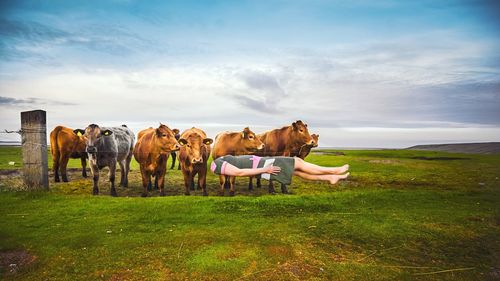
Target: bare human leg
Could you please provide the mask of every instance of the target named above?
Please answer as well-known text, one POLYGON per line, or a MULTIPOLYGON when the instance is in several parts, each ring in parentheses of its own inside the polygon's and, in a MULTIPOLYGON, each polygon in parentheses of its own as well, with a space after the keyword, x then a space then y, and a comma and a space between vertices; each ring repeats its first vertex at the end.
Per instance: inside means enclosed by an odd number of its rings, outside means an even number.
POLYGON ((314 175, 339 175, 344 173, 348 171, 349 167, 347 164, 343 166, 339 167, 325 167, 313 164, 305 161, 300 158, 294 156, 295 160, 295 170, 299 170, 306 173, 314 175))
POLYGON ((315 180, 328 181, 331 185, 336 184, 339 180, 347 178, 349 175, 349 173, 342 175, 325 174, 321 175, 311 174, 296 170, 295 172, 294 170, 294 175, 296 175, 302 178, 310 180, 315 180))

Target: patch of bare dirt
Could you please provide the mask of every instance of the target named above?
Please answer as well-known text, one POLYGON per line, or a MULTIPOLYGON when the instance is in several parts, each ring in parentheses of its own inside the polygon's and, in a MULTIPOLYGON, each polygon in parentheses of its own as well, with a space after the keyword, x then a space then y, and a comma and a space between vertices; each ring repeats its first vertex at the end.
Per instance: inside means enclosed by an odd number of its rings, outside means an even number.
POLYGON ((14 176, 20 176, 21 172, 21 170, 19 169, 0 169, 0 177, 5 177, 5 176, 9 177, 14 176))
POLYGON ((31 255, 28 251, 24 250, 8 250, 6 251, 0 251, 0 271, 7 275, 13 275, 15 274, 24 268, 30 265, 37 260, 37 256, 31 255))

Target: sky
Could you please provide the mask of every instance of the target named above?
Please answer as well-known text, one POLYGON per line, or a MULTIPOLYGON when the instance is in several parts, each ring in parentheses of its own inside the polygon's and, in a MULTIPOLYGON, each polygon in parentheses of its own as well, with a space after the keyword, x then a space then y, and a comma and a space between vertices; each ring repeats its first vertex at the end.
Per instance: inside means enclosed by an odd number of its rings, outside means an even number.
MULTIPOLYGON (((46 109, 49 130, 58 124, 81 129, 91 123, 107 126, 126 124, 135 132, 162 123, 182 130, 195 126, 205 130, 211 138, 221 131, 239 131, 248 126, 257 133, 288 125, 299 118, 308 124, 310 132, 320 134, 319 143, 321 147, 372 147, 401 148, 419 144, 500 141, 500 1, 417 1, 381 0, 325 1, 321 0, 297 1, 256 0, 252 1, 126 1, 19 1, 1 0, 0 5, 0 130, 17 130, 20 126, 20 111, 46 109)), ((18 135, 0 134, 0 140, 17 140, 18 135)))

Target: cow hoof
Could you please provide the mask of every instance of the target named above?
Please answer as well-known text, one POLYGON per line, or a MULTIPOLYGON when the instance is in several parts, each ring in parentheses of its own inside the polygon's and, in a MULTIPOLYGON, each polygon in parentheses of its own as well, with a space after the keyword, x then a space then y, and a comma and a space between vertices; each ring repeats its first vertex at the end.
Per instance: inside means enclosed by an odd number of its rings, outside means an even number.
POLYGON ((63 182, 68 182, 68 179, 63 179, 63 182))
POLYGON ((191 195, 190 194, 190 192, 185 192, 184 194, 187 196, 191 195))
POLYGON ((117 197, 117 195, 116 190, 115 192, 111 192, 111 196, 113 197, 117 197))
POLYGON ((224 191, 219 191, 218 194, 220 196, 224 196, 224 191))
POLYGON ((203 193, 203 196, 208 196, 208 194, 205 190, 203 193))
POLYGON ((59 178, 55 178, 55 182, 60 182, 60 179, 59 178))
POLYGON ((87 178, 88 177, 87 174, 82 174, 83 179, 84 178, 87 178))
POLYGON ((160 192, 160 196, 164 197, 165 196, 165 192, 161 191, 163 192, 160 192))
POLYGON ((99 190, 96 188, 94 188, 93 191, 93 195, 98 195, 99 194, 99 190))
POLYGON ((235 195, 235 192, 234 191, 230 191, 229 193, 229 197, 230 195, 231 197, 235 195))

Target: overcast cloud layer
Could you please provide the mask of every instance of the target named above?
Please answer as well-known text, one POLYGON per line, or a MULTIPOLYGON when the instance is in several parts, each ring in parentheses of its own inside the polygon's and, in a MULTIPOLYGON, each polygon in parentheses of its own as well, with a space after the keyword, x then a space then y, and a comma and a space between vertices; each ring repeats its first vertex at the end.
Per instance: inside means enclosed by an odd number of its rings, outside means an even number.
MULTIPOLYGON (((497 1, 357 1, 152 1, 146 3, 137 1, 0 1, 0 129, 19 129, 19 111, 41 108, 48 111, 48 127, 61 124, 75 128, 94 123, 105 125, 127 124, 135 131, 162 123, 182 129, 197 125, 212 136, 223 130, 240 130, 247 125, 257 132, 286 125, 298 119, 306 121, 312 132, 320 133, 320 146, 404 147, 422 143, 500 141, 500 6, 497 1)), ((13 139, 17 136, 1 134, 0 139, 13 139)))

